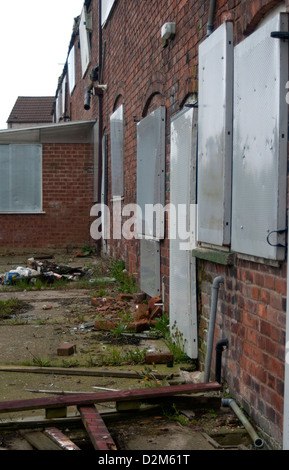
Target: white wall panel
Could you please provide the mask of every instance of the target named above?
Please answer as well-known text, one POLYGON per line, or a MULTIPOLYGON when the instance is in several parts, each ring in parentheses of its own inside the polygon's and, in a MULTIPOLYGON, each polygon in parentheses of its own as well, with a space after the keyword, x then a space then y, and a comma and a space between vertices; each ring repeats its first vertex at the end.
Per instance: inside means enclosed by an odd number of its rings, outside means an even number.
POLYGON ((152 210, 156 204, 160 204, 164 207, 165 199, 165 124, 166 112, 165 107, 160 107, 137 124, 137 203, 140 210, 138 217, 137 230, 138 234, 159 239, 164 238, 162 211, 156 211, 156 219, 152 210))
POLYGON ((141 259, 140 278, 140 284, 141 290, 147 294, 152 297, 160 295, 160 242, 153 240, 149 240, 142 239, 140 242, 140 255, 141 259))
POLYGON ((68 74, 69 88, 70 94, 72 94, 76 84, 75 79, 75 47, 73 46, 70 51, 68 57, 68 74))
POLYGON ((185 226, 187 232, 196 231, 195 219, 190 220, 190 205, 196 203, 196 124, 195 120, 196 110, 190 109, 180 113, 171 120, 171 157, 170 180, 170 205, 175 207, 176 219, 171 212, 169 219, 170 228, 170 325, 172 336, 180 332, 185 352, 190 357, 195 359, 198 355, 198 342, 196 278, 196 262, 191 253, 194 246, 187 245, 187 250, 183 250, 184 244, 179 228, 179 205, 187 205, 186 215, 181 220, 185 226), (174 234, 175 225, 176 229, 174 234))
POLYGON ((86 8, 84 7, 82 11, 81 16, 79 27, 80 44, 81 60, 82 71, 82 75, 83 77, 86 72, 91 58, 91 48, 90 43, 89 34, 86 28, 86 8))
POLYGON ((288 41, 271 38, 271 31, 288 31, 288 20, 286 14, 278 14, 235 47, 234 94, 234 132, 233 155, 232 236, 232 249, 241 253, 272 259, 284 259, 284 249, 276 246, 281 240, 275 232, 269 238, 271 245, 267 242, 268 233, 286 228, 286 195, 288 106, 285 99, 285 86, 288 79, 288 41))
POLYGON ((102 25, 104 25, 107 21, 112 8, 114 4, 115 0, 101 0, 102 2, 102 25))
POLYGON ((124 115, 123 104, 110 116, 111 142, 111 176, 112 192, 112 196, 118 196, 122 197, 124 193, 124 180, 123 167, 124 145, 124 115))
POLYGON ((230 244, 231 218, 231 173, 232 151, 232 109, 233 87, 233 23, 224 23, 199 46, 199 60, 198 135, 198 241, 221 246, 230 244))

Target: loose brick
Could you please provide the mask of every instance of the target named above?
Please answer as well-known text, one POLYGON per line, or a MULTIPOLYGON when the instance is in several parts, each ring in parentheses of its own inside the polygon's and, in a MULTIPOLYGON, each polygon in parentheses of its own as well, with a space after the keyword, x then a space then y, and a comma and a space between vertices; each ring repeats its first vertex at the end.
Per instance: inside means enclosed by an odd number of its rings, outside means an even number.
POLYGON ((173 361, 173 354, 169 352, 147 352, 146 355, 145 360, 147 364, 163 364, 168 363, 173 361))
POLYGON ((74 344, 66 343, 58 347, 57 351, 57 355, 60 356, 68 356, 73 355, 76 351, 76 345, 74 344))

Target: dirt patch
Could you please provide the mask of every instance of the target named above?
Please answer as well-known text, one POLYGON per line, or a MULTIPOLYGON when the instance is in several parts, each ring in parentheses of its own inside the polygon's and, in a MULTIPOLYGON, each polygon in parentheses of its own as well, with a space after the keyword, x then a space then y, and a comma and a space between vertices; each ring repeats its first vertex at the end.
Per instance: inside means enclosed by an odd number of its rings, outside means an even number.
MULTIPOLYGON (((62 264, 67 264, 72 267, 85 267, 87 274, 80 286, 79 282, 68 282, 58 289, 56 284, 35 290, 29 286, 19 289, 15 286, 0 286, 0 300, 16 299, 21 302, 21 309, 2 319, 0 323, 0 385, 1 401, 49 396, 53 393, 92 392, 103 389, 123 390, 151 386, 158 386, 174 378, 181 379, 180 371, 183 364, 155 364, 148 366, 144 363, 144 351, 166 351, 167 347, 163 340, 151 337, 145 333, 125 334, 123 330, 114 335, 110 330, 101 331, 95 328, 95 320, 100 314, 97 303, 90 300, 108 298, 118 300, 119 284, 111 281, 111 274, 107 264, 101 259, 90 257, 79 259, 65 257, 56 261, 62 264), (2 368, 7 367, 36 366, 42 369, 43 373, 13 372, 2 368), (68 343, 75 345, 74 353, 68 357, 59 356, 57 348, 68 343), (82 368, 92 371, 100 368, 107 373, 104 377, 76 373, 82 368), (124 377, 115 377, 110 371, 124 371, 124 377), (66 374, 54 373, 53 368, 66 368, 66 374)), ((188 417, 177 409, 170 410, 169 414, 163 407, 154 415, 141 415, 138 419, 134 412, 132 422, 127 415, 126 419, 112 422, 108 421, 108 427, 119 448, 125 450, 140 450, 193 449, 215 450, 219 446, 214 442, 210 442, 210 436, 214 435, 214 429, 226 431, 230 434, 240 429, 239 422, 234 422, 228 429, 228 410, 209 412, 206 406, 199 412, 189 409, 192 414, 188 417)), ((20 450, 24 447, 32 448, 15 429, 12 433, 1 432, 1 425, 5 424, 5 420, 44 419, 44 413, 34 411, 0 416, 0 448, 12 450, 20 450)), ((12 258, 0 259, 0 274, 26 262, 24 257, 12 258)), ((98 409, 102 413, 115 411, 115 404, 105 404, 98 409)), ((104 318, 109 316, 110 308, 100 313, 104 318)), ((133 305, 129 303, 131 299, 127 299, 127 306, 133 309, 133 305)), ((76 415, 78 410, 71 410, 72 415, 76 415)), ((70 430, 67 424, 64 429, 70 430)), ((107 306, 104 302, 100 307, 107 306)))

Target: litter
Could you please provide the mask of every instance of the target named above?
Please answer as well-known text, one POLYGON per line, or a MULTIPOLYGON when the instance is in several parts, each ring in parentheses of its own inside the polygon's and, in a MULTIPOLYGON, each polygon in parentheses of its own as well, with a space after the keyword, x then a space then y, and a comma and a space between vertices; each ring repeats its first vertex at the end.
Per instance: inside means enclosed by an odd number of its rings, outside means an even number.
POLYGON ((80 267, 74 268, 58 264, 47 260, 36 260, 33 258, 28 258, 26 267, 20 266, 1 275, 0 276, 0 283, 3 285, 13 285, 22 279, 26 279, 30 282, 35 283, 36 278, 52 283, 56 280, 75 281, 85 274, 80 267))

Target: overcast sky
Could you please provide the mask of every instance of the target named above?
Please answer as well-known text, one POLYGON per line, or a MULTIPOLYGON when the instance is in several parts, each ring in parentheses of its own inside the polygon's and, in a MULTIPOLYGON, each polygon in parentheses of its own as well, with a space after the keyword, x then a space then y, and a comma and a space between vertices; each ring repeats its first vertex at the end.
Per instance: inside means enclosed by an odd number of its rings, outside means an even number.
POLYGON ((0 129, 7 129, 7 120, 18 96, 55 96, 58 78, 62 73, 67 56, 75 16, 80 15, 85 0, 50 0, 46 2, 39 0, 17 0, 9 1, 0 0, 0 15, 2 19, 0 31, 0 58, 1 62, 0 85, 0 129))

